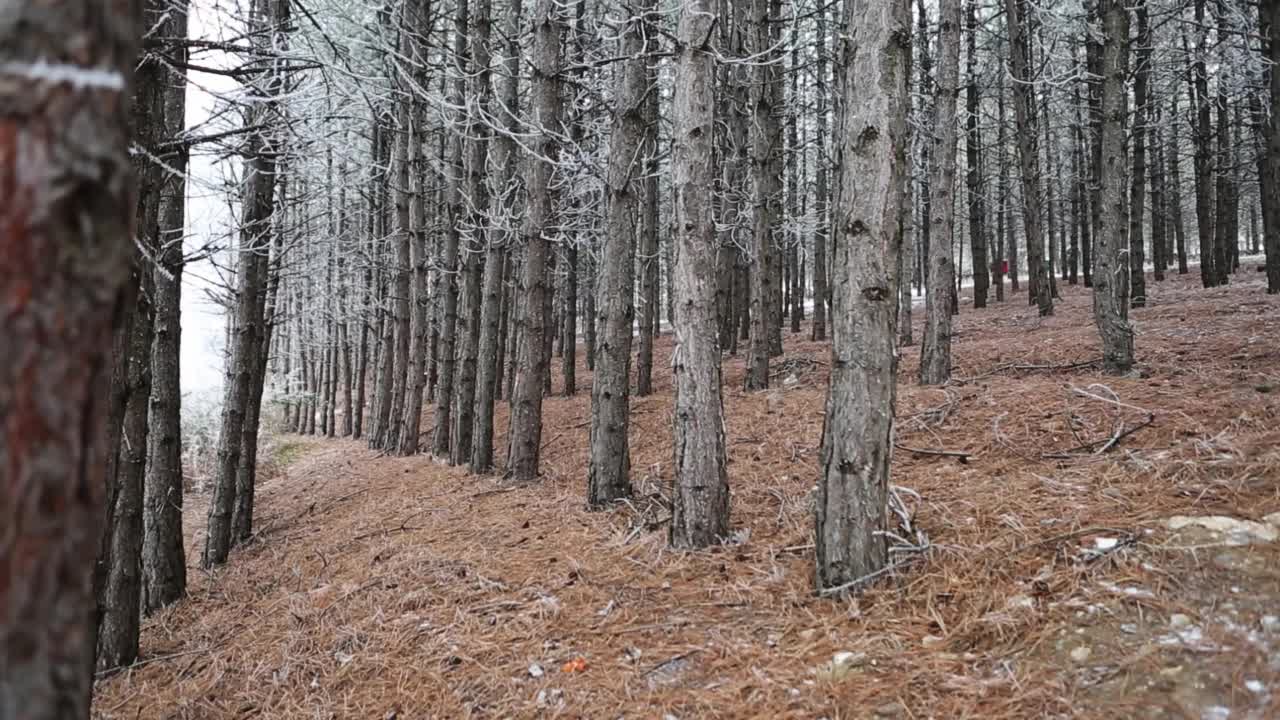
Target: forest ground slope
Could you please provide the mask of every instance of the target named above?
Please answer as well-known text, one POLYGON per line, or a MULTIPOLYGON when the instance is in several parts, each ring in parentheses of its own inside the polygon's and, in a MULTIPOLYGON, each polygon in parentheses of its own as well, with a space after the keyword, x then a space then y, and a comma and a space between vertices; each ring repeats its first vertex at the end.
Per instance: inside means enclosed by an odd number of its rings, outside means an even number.
MULTIPOLYGON (((702 554, 673 553, 665 545, 671 450, 669 375, 655 373, 656 395, 633 399, 632 455, 636 500, 605 514, 583 510, 591 375, 581 368, 579 395, 547 401, 542 483, 518 488, 419 458, 380 457, 354 441, 299 440, 295 462, 260 488, 260 532, 222 568, 208 574, 192 569, 191 598, 144 624, 142 665, 99 681, 94 715, 101 718, 454 718, 477 717, 689 718, 1050 717, 1268 718, 1280 716, 1280 532, 1280 459, 1280 297, 1268 297, 1250 265, 1226 288, 1202 291, 1191 275, 1149 284, 1150 306, 1135 311, 1139 373, 1119 379, 1100 374, 1089 291, 1063 284, 1056 316, 1039 320, 1023 294, 983 311, 963 308, 955 333, 956 381, 944 388, 921 388, 914 379, 919 347, 906 349, 901 365, 894 481, 931 544, 929 551, 859 597, 834 601, 813 596, 810 491, 816 481, 828 348, 788 334, 785 357, 775 359, 774 391, 745 394, 741 356, 724 359, 734 543, 702 554)), ((188 548, 195 568, 205 524, 200 497, 190 502, 188 548)), ((655 368, 666 368, 670 338, 664 336, 655 368)))

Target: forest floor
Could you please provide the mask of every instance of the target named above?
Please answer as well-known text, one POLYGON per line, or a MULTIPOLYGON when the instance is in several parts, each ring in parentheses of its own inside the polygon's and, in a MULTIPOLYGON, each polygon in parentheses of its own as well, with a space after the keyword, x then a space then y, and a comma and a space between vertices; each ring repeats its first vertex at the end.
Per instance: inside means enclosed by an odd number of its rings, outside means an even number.
MULTIPOLYGON (((1139 371, 1122 379, 1101 374, 1088 290, 1064 285, 1056 316, 1039 320, 1023 294, 979 312, 964 306, 955 333, 956 380, 944 388, 923 388, 914 380, 919 347, 906 350, 900 369, 897 441, 902 448, 967 452, 966 459, 897 450, 892 475, 933 546, 927 554, 858 597, 832 601, 813 594, 811 489, 815 484, 829 348, 789 333, 771 392, 744 394, 742 357, 724 360, 734 542, 709 552, 677 553, 665 548, 671 450, 669 373, 655 374, 656 395, 633 399, 632 452, 636 500, 609 513, 584 511, 591 375, 580 367, 578 395, 547 400, 542 483, 515 488, 422 458, 378 457, 359 442, 287 439, 291 464, 259 489, 259 534, 213 574, 194 569, 203 540, 203 499, 193 496, 188 514, 191 596, 143 625, 143 662, 98 683, 95 716, 102 718, 832 718, 1280 718, 1280 354, 1280 296, 1267 296, 1251 264, 1226 289, 1201 290, 1194 274, 1149 285, 1150 305, 1135 311, 1139 371)), ((666 368, 670 337, 663 338, 655 368, 666 368)))

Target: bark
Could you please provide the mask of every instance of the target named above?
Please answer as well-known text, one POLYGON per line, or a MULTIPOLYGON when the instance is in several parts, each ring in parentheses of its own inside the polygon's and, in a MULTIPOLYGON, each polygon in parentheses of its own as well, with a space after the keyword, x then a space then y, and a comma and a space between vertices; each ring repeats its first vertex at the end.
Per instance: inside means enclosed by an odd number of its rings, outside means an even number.
POLYGON ((960 0, 940 0, 938 71, 932 137, 934 162, 930 169, 933 213, 928 219, 936 241, 930 249, 926 305, 926 324, 920 366, 920 383, 928 385, 945 384, 951 377, 952 294, 955 286, 956 274, 950 244, 941 240, 953 237, 955 207, 954 196, 957 136, 956 125, 956 99, 958 90, 961 20, 960 0))
POLYGON ((1103 120, 1101 138, 1102 153, 1101 194, 1104 203, 1096 244, 1096 265, 1093 279, 1095 319, 1102 339, 1104 367, 1111 374, 1124 374, 1133 366, 1134 341, 1133 331, 1128 319, 1129 295, 1129 275, 1124 259, 1124 166, 1125 119, 1127 114, 1127 91, 1126 87, 1129 19, 1123 0, 1101 0, 1105 39, 1102 55, 1102 104, 1103 120))
MULTIPOLYGON (((281 70, 273 69, 260 77, 261 86, 255 89, 266 100, 254 107, 247 120, 247 126, 262 128, 249 134, 245 165, 247 176, 240 231, 240 263, 235 314, 236 335, 230 358, 231 378, 218 444, 218 461, 208 513, 208 531, 202 562, 206 569, 226 562, 233 539, 232 515, 236 504, 237 478, 247 411, 252 400, 259 337, 263 331, 263 301, 267 272, 267 258, 274 205, 276 162, 280 140, 272 130, 277 114, 277 95, 283 90, 284 76, 281 70)), ((288 24, 289 3, 282 0, 257 0, 260 4, 255 10, 255 23, 259 31, 254 40, 265 50, 285 41, 280 36, 288 24)))
POLYGON ((1151 219, 1152 234, 1151 243, 1155 281, 1163 281, 1169 260, 1167 251, 1169 229, 1165 172, 1164 147, 1162 138, 1163 116, 1160 106, 1156 102, 1155 91, 1149 81, 1146 98, 1148 118, 1147 141, 1151 153, 1150 172, 1150 185, 1152 214, 1151 219))
POLYGON ((1181 159, 1178 142, 1179 138, 1178 129, 1179 124, 1178 93, 1174 91, 1170 115, 1171 121, 1166 155, 1169 165, 1169 205, 1171 210, 1178 263, 1178 273, 1181 275, 1189 273, 1186 245, 1186 231, 1183 211, 1181 169, 1181 159))
MULTIPOLYGON (((644 141, 647 152, 643 153, 646 171, 641 209, 639 253, 640 299, 636 380, 636 395, 642 397, 653 393, 652 384, 654 340, 657 333, 660 311, 658 299, 659 293, 658 193, 657 166, 659 106, 657 94, 656 90, 646 94, 644 109, 646 131, 644 141)), ((656 88, 656 73, 651 83, 656 88)))
POLYGON ((645 98, 649 92, 650 62, 647 57, 653 48, 645 16, 655 8, 655 0, 644 0, 627 20, 623 30, 618 54, 627 59, 616 79, 614 120, 610 137, 606 183, 607 203, 598 289, 600 294, 596 323, 600 331, 596 370, 592 386, 592 406, 587 506, 597 510, 631 494, 629 445, 630 365, 634 317, 634 278, 635 250, 639 235, 639 220, 644 191, 642 174, 647 166, 645 135, 645 98))
POLYGON ((752 0, 750 21, 752 29, 751 53, 755 56, 751 93, 750 158, 752 174, 752 203, 754 210, 752 235, 751 304, 751 335, 746 384, 748 391, 768 388, 771 338, 776 311, 774 307, 775 277, 777 273, 774 232, 779 220, 781 184, 779 156, 782 152, 782 129, 777 118, 780 109, 776 106, 780 74, 774 51, 776 22, 771 20, 772 0, 752 0))
MULTIPOLYGON (((483 273, 480 333, 477 349, 477 380, 470 460, 471 473, 487 473, 493 468, 493 417, 502 369, 501 353, 504 307, 504 276, 510 239, 491 226, 484 235, 487 243, 483 273)), ((480 164, 478 177, 473 174, 472 181, 478 180, 485 186, 475 191, 483 194, 486 214, 490 211, 490 190, 487 182, 494 180, 493 195, 500 210, 507 210, 511 198, 499 180, 483 170, 489 167, 500 168, 502 177, 509 179, 516 175, 517 152, 513 138, 505 133, 492 140, 492 162, 489 156, 488 126, 483 121, 485 115, 478 113, 473 116, 472 136, 485 143, 484 151, 473 147, 473 171, 480 164)), ((518 44, 520 7, 519 0, 508 0, 503 19, 503 33, 508 39, 499 63, 498 117, 506 119, 508 129, 514 132, 519 95, 518 78, 519 48, 518 44)), ((473 53, 478 71, 477 105, 487 113, 491 94, 489 44, 491 33, 491 0, 477 0, 474 27, 473 53)), ((477 224, 488 221, 487 217, 477 217, 477 224)))
POLYGON ((114 321, 129 311, 129 261, 133 254, 134 199, 128 147, 131 78, 136 56, 140 11, 136 4, 83 1, 9 4, 0 23, 0 62, 5 78, 0 90, 0 278, 0 336, 6 339, 0 360, 0 454, 0 592, 0 717, 47 719, 88 717, 94 650, 92 629, 94 557, 100 546, 110 438, 106 409, 114 321), (72 82, 40 71, 44 64, 68 58, 62 69, 88 80, 72 82))
POLYGON ((384 450, 399 449, 405 402, 409 394, 406 389, 411 349, 412 296, 412 251, 413 239, 410 234, 411 211, 410 204, 410 146, 414 142, 410 125, 413 112, 407 100, 402 99, 398 114, 395 154, 393 165, 395 183, 392 198, 394 208, 395 232, 390 241, 395 252, 390 300, 392 309, 384 350, 384 372, 388 375, 387 418, 377 447, 384 450))
MULTIPOLYGON (((153 277, 155 296, 155 319, 153 342, 150 352, 152 368, 146 479, 144 485, 144 539, 142 548, 143 610, 149 614, 182 598, 186 591, 186 562, 182 522, 184 486, 183 481, 181 432, 180 329, 185 201, 185 176, 189 151, 184 146, 164 159, 175 172, 167 174, 160 194, 160 245, 153 277)), ((166 102, 166 123, 171 137, 185 129, 186 78, 184 73, 170 74, 166 102)), ((170 3, 171 17, 167 35, 179 38, 187 37, 186 3, 170 3)), ((185 50, 176 50, 178 61, 186 56, 185 50)))
POLYGON ((1135 76, 1133 91, 1135 106, 1133 114, 1132 153, 1132 168, 1129 199, 1128 262, 1130 275, 1129 292, 1131 306, 1135 308, 1145 307, 1146 301, 1144 221, 1147 174, 1146 137, 1150 106, 1147 102, 1149 87, 1151 56, 1151 33, 1146 0, 1138 0, 1134 10, 1138 27, 1135 76))
MULTIPOLYGON (((1214 241, 1213 159, 1212 150, 1211 107, 1208 92, 1208 79, 1205 56, 1209 51, 1208 40, 1209 27, 1206 23, 1204 8, 1205 0, 1195 0, 1194 10, 1195 24, 1201 32, 1196 54, 1188 70, 1190 92, 1196 120, 1192 135, 1195 148, 1195 197, 1201 282, 1203 287, 1214 287, 1217 283, 1217 275, 1214 266, 1215 255, 1214 241)), ((1185 33, 1182 41, 1186 44, 1185 33)))
POLYGON ((974 285, 974 309, 986 308, 990 280, 987 253, 987 242, 984 174, 982 166, 982 140, 980 124, 980 90, 978 84, 976 35, 977 31, 975 0, 969 0, 966 5, 968 33, 967 55, 968 79, 966 86, 966 144, 967 186, 969 194, 969 226, 974 285))
POLYGON ((820 452, 819 480, 816 495, 816 579, 819 590, 847 589, 884 569, 889 559, 884 536, 896 386, 895 320, 898 293, 892 259, 898 254, 896 243, 907 142, 906 109, 908 87, 909 11, 905 0, 874 0, 860 4, 856 13, 849 13, 844 68, 845 113, 840 154, 842 176, 837 211, 839 232, 834 267, 832 371, 820 452))
MULTIPOLYGON (((827 334, 827 312, 826 303, 828 294, 827 269, 827 243, 830 230, 829 215, 829 186, 828 169, 830 165, 827 140, 827 84, 828 80, 827 59, 827 8, 818 9, 817 22, 817 46, 816 71, 818 79, 815 87, 816 103, 816 151, 818 156, 816 164, 814 213, 816 221, 814 237, 813 266, 814 293, 812 339, 816 341, 825 341, 827 334)), ((906 301, 909 309, 911 297, 908 289, 906 301)))
POLYGON ((1265 152, 1259 166, 1260 185, 1263 196, 1263 217, 1264 247, 1266 260, 1267 294, 1280 294, 1280 199, 1276 196, 1280 187, 1280 73, 1275 69, 1280 60, 1280 3, 1271 3, 1260 10, 1260 18, 1266 53, 1270 62, 1268 78, 1270 112, 1268 120, 1262 124, 1265 152))
POLYGON ((483 118, 488 114, 490 90, 489 78, 490 0, 473 0, 471 27, 467 34, 469 78, 466 177, 463 194, 466 198, 465 247, 460 304, 462 308, 462 339, 460 343, 450 453, 450 463, 456 465, 467 464, 472 456, 477 393, 480 336, 482 332, 482 308, 481 289, 487 252, 486 227, 489 209, 489 201, 486 182, 488 143, 488 127, 483 118))
POLYGON ((541 443, 543 384, 549 370, 545 346, 549 330, 545 306, 548 294, 547 269, 550 249, 545 230, 553 223, 551 180, 559 150, 556 138, 563 131, 561 119, 562 105, 559 67, 562 27, 561 8, 555 0, 537 0, 533 20, 531 137, 527 141, 535 152, 528 159, 525 171, 527 202, 520 238, 526 252, 522 272, 521 324, 515 383, 512 392, 508 473, 516 482, 529 482, 538 479, 541 443))
POLYGON ((710 0, 692 0, 683 7, 678 24, 674 82, 672 179, 674 192, 674 331, 677 345, 672 363, 675 383, 674 420, 674 482, 669 540, 674 548, 701 548, 721 541, 729 532, 729 502, 719 348, 713 284, 715 257, 713 213, 707 190, 714 181, 713 139, 714 135, 714 11, 710 0))
POLYGON ((1005 0, 1010 40, 1010 73, 1012 77, 1018 151, 1022 188, 1023 225, 1027 248, 1029 301, 1037 306, 1040 316, 1053 315, 1053 303, 1050 282, 1044 260, 1044 238, 1041 223, 1041 209, 1039 183, 1038 123, 1032 74, 1029 67, 1031 58, 1026 13, 1028 7, 1027 0, 1005 0))
MULTIPOLYGON (((459 263, 460 233, 464 208, 462 187, 464 180, 463 162, 465 133, 454 131, 451 137, 447 169, 444 231, 441 263, 443 272, 438 360, 439 378, 436 393, 432 453, 435 457, 447 459, 450 453, 458 329, 459 283, 463 270, 459 263)), ((466 76, 469 70, 465 65, 467 52, 466 38, 469 19, 469 3, 465 0, 458 0, 456 7, 453 54, 457 65, 450 105, 460 108, 466 101, 466 76)), ((459 124, 462 119, 454 117, 450 123, 459 124)))

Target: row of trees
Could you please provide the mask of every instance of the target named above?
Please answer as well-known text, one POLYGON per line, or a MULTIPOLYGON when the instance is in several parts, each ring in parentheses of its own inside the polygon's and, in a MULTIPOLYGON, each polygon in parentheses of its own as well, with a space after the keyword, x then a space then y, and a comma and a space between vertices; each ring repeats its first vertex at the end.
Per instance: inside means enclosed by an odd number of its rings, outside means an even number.
MULTIPOLYGON (((123 156, 115 134, 78 138, 85 128, 131 128, 137 188, 132 273, 117 300, 113 270, 37 244, 128 236, 110 209, 41 185, 13 169, 15 152, 1 152, 5 197, 72 198, 93 221, 59 229, 47 218, 82 216, 9 203, 5 247, 50 260, 53 276, 3 273, 6 337, 34 338, 5 369, 1 407, 31 430, 0 446, 8 474, 2 514, 58 568, 81 546, 49 543, 52 534, 96 539, 97 641, 84 643, 105 670, 137 658, 138 618, 185 593, 178 365, 179 314, 189 151, 234 153, 236 230, 229 252, 227 383, 203 564, 212 569, 252 535, 258 431, 274 397, 289 429, 365 438, 372 448, 404 455, 424 451, 481 473, 496 466, 494 408, 503 396, 511 403, 504 472, 516 483, 538 479, 543 401, 560 357, 559 392, 575 393, 579 339, 593 371, 588 506, 599 509, 629 494, 629 394, 653 391, 653 342, 663 314, 676 339, 672 545, 691 549, 721 541, 730 527, 720 363, 742 341, 748 389, 767 388, 786 324, 796 333, 808 314, 815 339, 831 335, 834 357, 818 479, 816 564, 820 590, 848 590, 887 567, 884 525, 898 347, 910 342, 911 280, 929 289, 921 381, 945 383, 950 371, 950 318, 960 305, 966 253, 975 309, 1004 296, 1005 263, 1014 293, 1025 263, 1029 301, 1050 314, 1057 280, 1091 283, 1107 369, 1124 373, 1134 362, 1129 307, 1145 302, 1145 257, 1152 257, 1156 277, 1197 257, 1205 286, 1222 284, 1238 266, 1241 209, 1248 209, 1251 244, 1265 240, 1269 292, 1280 291, 1280 218, 1275 191, 1280 149, 1274 8, 1195 0, 990 5, 940 0, 937 9, 896 0, 843 3, 690 0, 678 6, 472 0, 404 0, 377 6, 254 0, 222 40, 188 39, 183 0, 147 0, 136 27, 92 1, 65 2, 71 37, 102 38, 100 71, 53 71, 59 32, 4 43, 6 118, 62 130, 48 137, 73 149, 37 155, 54 163, 99 146, 113 162, 123 156), (184 128, 187 72, 227 74, 243 83, 205 127, 184 128), (118 307, 109 364, 90 338, 48 334, 62 316, 105 327, 105 307, 118 307), (74 475, 97 457, 81 432, 104 416, 105 525, 94 518, 97 475, 74 475), (127 39, 146 28, 127 123, 118 100, 135 54, 127 39), (26 394, 38 390, 84 402, 55 417, 26 394), (32 511, 23 477, 61 497, 32 511), (82 294, 83 272, 105 273, 99 288, 82 294), (1197 243, 1185 242, 1184 204, 1193 215, 1197 243), (62 350, 61 364, 31 364, 62 350)), ((39 577, 21 616, 68 634, 87 584, 54 623, 56 579, 39 577)), ((0 680, 0 709, 13 692, 69 693, 35 670, 0 680)), ((99 163, 76 183, 124 194, 115 165, 99 163)), ((74 667, 70 655, 37 661, 74 667)))

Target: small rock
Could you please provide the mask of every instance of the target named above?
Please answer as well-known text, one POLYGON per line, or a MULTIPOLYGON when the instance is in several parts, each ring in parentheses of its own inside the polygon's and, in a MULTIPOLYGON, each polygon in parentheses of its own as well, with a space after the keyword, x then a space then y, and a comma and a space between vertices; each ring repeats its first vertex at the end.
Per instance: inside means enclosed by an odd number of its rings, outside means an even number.
POLYGON ((531 663, 528 668, 528 673, 531 678, 540 678, 544 676, 545 672, 542 666, 537 663, 531 663))
POLYGON ((1171 628, 1176 629, 1182 629, 1190 626, 1192 621, 1190 617, 1184 614, 1176 613, 1170 617, 1169 623, 1171 628))
POLYGON ((1126 634, 1136 634, 1138 629, 1137 625, 1132 623, 1120 624, 1119 629, 1126 634))
POLYGON ((545 689, 539 691, 535 699, 536 705, 541 708, 545 708, 559 705, 563 703, 564 690, 557 688, 545 689))
POLYGON ((1070 651, 1070 658, 1077 663, 1083 663, 1088 661, 1092 652, 1090 647, 1086 646, 1079 646, 1070 651))
POLYGON ((1265 686, 1259 681, 1255 679, 1250 679, 1245 682, 1246 689, 1255 694, 1263 694, 1265 691, 1265 686))
POLYGON ((901 717, 902 711, 902 706, 896 702, 890 702, 877 707, 874 711, 875 717, 888 719, 901 717))
POLYGON ((1280 617, 1273 615, 1266 615, 1261 618, 1260 624, 1265 632, 1274 633, 1280 632, 1280 617))
POLYGON ((1034 599, 1028 596, 1019 594, 1011 597, 1006 601, 1006 609, 1028 609, 1036 607, 1034 599))
POLYGON ((812 641, 817 635, 818 630, 814 629, 806 629, 799 632, 798 634, 801 639, 805 641, 812 641))
POLYGON ((1174 516, 1165 521, 1168 529, 1175 531, 1190 527, 1196 527, 1225 536, 1224 540, 1226 545, 1245 545, 1254 542, 1263 542, 1270 543, 1280 539, 1280 527, 1271 524, 1239 519, 1225 516, 1204 516, 1198 517, 1174 516))

